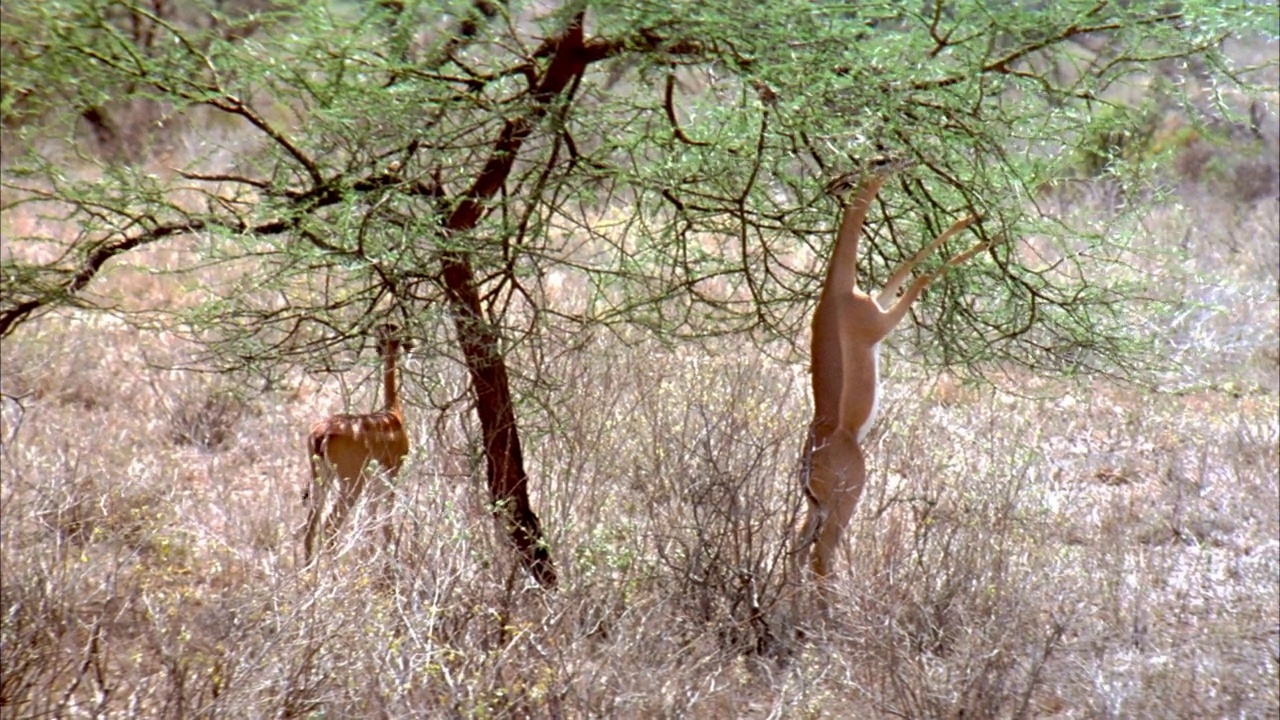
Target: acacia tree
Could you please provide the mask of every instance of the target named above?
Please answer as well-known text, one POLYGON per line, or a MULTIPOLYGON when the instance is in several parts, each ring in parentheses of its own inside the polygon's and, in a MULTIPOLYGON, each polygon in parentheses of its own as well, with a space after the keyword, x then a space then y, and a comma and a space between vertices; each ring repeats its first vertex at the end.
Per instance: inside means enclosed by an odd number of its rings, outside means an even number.
MULTIPOLYGON (((1037 189, 1074 171, 1072 149, 1087 141, 1092 114, 1114 83, 1167 59, 1194 59, 1224 78, 1233 71, 1218 49, 1226 34, 1275 25, 1274 5, 1091 0, 1041 3, 938 2, 828 3, 805 0, 567 3, 287 1, 230 12, 220 2, 174 4, 99 0, 6 3, 4 14, 5 211, 31 203, 63 223, 5 242, 61 249, 52 262, 16 251, 4 255, 0 337, 62 305, 96 308, 189 334, 218 366, 282 369, 320 357, 388 314, 447 345, 468 371, 483 441, 489 492, 524 565, 546 586, 557 577, 529 498, 508 362, 513 342, 568 327, 634 323, 673 339, 735 333, 754 338, 798 338, 836 214, 822 188, 872 154, 894 153, 917 164, 880 202, 885 223, 869 240, 872 278, 961 211, 981 217, 973 232, 987 239, 1066 230, 1034 211, 1037 189), (104 304, 110 263, 177 242, 191 251, 192 269, 217 262, 227 268, 218 285, 179 309, 104 304), (554 270, 582 289, 573 303, 544 292, 543 280, 554 270), (86 127, 127 147, 128 153, 88 152, 86 127), (149 150, 165 153, 177 167, 147 172, 149 150), (124 130, 143 107, 154 127, 124 130), (436 316, 451 320, 451 336, 440 336, 436 316), (97 171, 72 172, 69 157, 97 171)), ((1073 239, 1087 250, 1050 268, 1023 263, 1007 242, 953 280, 974 290, 931 298, 916 323, 931 332, 926 352, 951 363, 998 359, 1028 366, 1106 372, 1127 368, 1133 339, 1122 323, 1126 289, 1091 284, 1089 263, 1105 262, 1124 240, 1100 235, 1073 239)), ((1105 166, 1123 180, 1123 157, 1105 166)))

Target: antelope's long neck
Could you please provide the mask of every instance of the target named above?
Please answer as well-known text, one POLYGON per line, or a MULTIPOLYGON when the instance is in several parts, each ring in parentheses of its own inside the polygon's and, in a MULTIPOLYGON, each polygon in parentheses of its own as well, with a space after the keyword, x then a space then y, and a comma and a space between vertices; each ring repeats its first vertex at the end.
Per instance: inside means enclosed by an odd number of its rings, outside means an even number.
POLYGON ((824 284, 824 292, 844 293, 856 288, 857 274, 857 253, 862 230, 871 205, 887 178, 877 175, 870 175, 861 181, 854 196, 845 207, 831 259, 824 284))
POLYGON ((384 411, 397 415, 401 415, 401 409, 397 391, 396 377, 397 355, 398 347, 393 343, 389 343, 384 352, 384 411))

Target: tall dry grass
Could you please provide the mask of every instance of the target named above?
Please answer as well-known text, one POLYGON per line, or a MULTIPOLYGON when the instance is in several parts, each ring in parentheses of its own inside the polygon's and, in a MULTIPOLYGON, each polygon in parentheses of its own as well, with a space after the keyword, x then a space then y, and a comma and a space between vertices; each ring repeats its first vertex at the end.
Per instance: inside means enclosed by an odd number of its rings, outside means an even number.
MULTIPOLYGON (((790 535, 802 505, 794 472, 810 406, 803 358, 786 365, 744 341, 674 348, 605 334, 514 357, 517 372, 549 382, 538 395, 522 384, 521 415, 534 497, 562 572, 562 588, 546 594, 522 575, 487 512, 476 428, 465 404, 465 373, 445 358, 409 358, 404 383, 414 448, 396 489, 394 547, 381 550, 370 516, 357 516, 315 574, 299 572, 305 428, 327 413, 376 401, 372 365, 343 384, 295 376, 288 387, 262 393, 248 379, 177 372, 191 351, 164 333, 145 333, 105 317, 64 311, 33 323, 0 345, 0 717, 181 717, 1275 717, 1280 714, 1280 234, 1275 163, 1211 155, 1176 199, 1140 219, 1133 271, 1149 277, 1150 294, 1170 304, 1132 322, 1157 338, 1165 369, 1139 383, 1038 377, 1002 368, 981 368, 987 384, 924 371, 889 348, 883 418, 869 442, 870 486, 853 521, 830 607, 821 609, 790 554, 790 535), (1228 192, 1205 191, 1206 177, 1228 192)), ((117 278, 143 307, 174 302, 176 278, 124 271, 117 278)), ((1097 225, 1111 222, 1107 194, 1073 199, 1066 209, 1097 225)), ((0 227, 26 236, 50 219, 6 213, 0 227)), ((1277 132, 1272 118, 1266 132, 1272 159, 1277 132)))
MULTIPOLYGON (((869 446, 871 484, 851 528, 832 607, 822 613, 794 570, 787 543, 800 502, 793 473, 808 406, 804 366, 780 364, 747 345, 669 348, 599 337, 584 352, 543 354, 538 373, 561 381, 553 402, 523 406, 534 495, 562 568, 563 588, 544 594, 517 570, 485 510, 478 446, 465 408, 409 407, 415 450, 396 490, 397 545, 384 552, 359 517, 315 575, 297 571, 307 422, 342 404, 332 383, 260 394, 231 379, 147 368, 181 362, 185 350, 171 339, 72 312, 44 320, 5 342, 0 557, 3 561, 0 708, 4 717, 132 715, 151 717, 1273 717, 1280 712, 1280 431, 1277 424, 1277 211, 1274 201, 1241 207, 1208 200, 1150 216, 1152 289, 1179 300, 1161 343, 1176 363, 1154 387, 992 373, 993 387, 922 372, 896 354, 888 357, 886 413, 869 446), (1153 251, 1189 239, 1178 253, 1153 251)), ((409 361, 406 392, 460 393, 464 376, 441 358, 409 361)))

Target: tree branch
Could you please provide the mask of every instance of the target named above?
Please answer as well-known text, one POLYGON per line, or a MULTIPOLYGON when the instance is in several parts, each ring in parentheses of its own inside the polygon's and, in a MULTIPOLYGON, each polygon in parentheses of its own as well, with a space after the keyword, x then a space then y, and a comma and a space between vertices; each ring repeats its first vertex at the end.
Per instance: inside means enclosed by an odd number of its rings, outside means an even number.
MULTIPOLYGON (((989 61, 978 70, 979 73, 994 73, 1011 74, 1010 65, 1034 52, 1053 46, 1077 36, 1098 32, 1121 29, 1137 25, 1145 25, 1172 22, 1183 18, 1183 13, 1168 13, 1145 18, 1141 18, 1128 23, 1115 22, 1084 26, 1074 23, 1061 30, 1042 39, 1022 46, 996 59, 989 61)), ((972 72, 967 71, 941 78, 913 83, 911 87, 917 90, 927 90, 947 87, 967 81, 972 77, 972 72)))
POLYGON ((712 145, 708 142, 694 141, 684 132, 679 123, 674 105, 674 90, 675 78, 674 73, 668 72, 666 79, 664 97, 664 111, 676 138, 685 144, 696 147, 712 145))

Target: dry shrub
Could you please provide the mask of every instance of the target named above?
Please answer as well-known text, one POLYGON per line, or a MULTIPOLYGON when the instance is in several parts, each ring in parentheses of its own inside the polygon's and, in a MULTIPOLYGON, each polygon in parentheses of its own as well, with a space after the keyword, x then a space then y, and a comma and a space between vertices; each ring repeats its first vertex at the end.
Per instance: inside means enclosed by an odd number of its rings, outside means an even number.
POLYGON ((1119 389, 1065 412, 1058 400, 1020 400, 992 393, 960 408, 923 405, 912 396, 899 396, 891 409, 899 420, 875 447, 872 486, 854 526, 852 564, 841 583, 842 600, 816 643, 831 652, 804 658, 806 676, 849 676, 866 706, 876 715, 931 717, 1119 716, 1174 716, 1194 707, 1196 716, 1265 715, 1276 711, 1277 693, 1263 691, 1268 643, 1258 631, 1274 624, 1280 559, 1265 535, 1280 526, 1276 424, 1256 406, 1220 420, 1182 418, 1188 400, 1119 389), (1128 461, 1130 479, 1118 485, 1098 482, 1119 455, 1128 461), (1198 478, 1180 477, 1188 458, 1199 455, 1198 478), (1223 578, 1224 560, 1239 575, 1223 578), (1184 426, 1179 434, 1167 433, 1170 422, 1184 426), (1146 444, 1164 436, 1167 447, 1146 444), (1204 592, 1220 599, 1206 604, 1204 592))
POLYGON ((201 382, 188 378, 172 392, 162 393, 157 390, 158 401, 169 418, 171 440, 176 444, 193 446, 205 450, 222 450, 232 441, 238 424, 249 408, 242 390, 224 382, 209 381, 201 382))
POLYGON ((597 360, 596 374, 609 389, 599 394, 587 391, 570 400, 573 416, 609 429, 609 436, 597 438, 608 466, 594 468, 603 477, 619 480, 573 511, 603 517, 618 515, 619 531, 592 532, 593 543, 576 560, 574 573, 623 575, 639 587, 671 595, 672 609, 697 627, 714 628, 720 648, 730 653, 749 652, 772 654, 785 651, 791 633, 781 612, 794 578, 789 535, 802 499, 794 490, 799 445, 796 427, 804 427, 800 378, 765 366, 758 356, 711 361, 684 352, 611 354, 597 360))
MULTIPOLYGON (((982 368, 998 387, 959 387, 903 362, 904 333, 885 356, 885 412, 868 446, 870 480, 825 612, 787 554, 798 511, 796 464, 809 409, 805 362, 781 363, 745 343, 666 348, 643 336, 552 339, 520 346, 520 414, 534 497, 562 572, 562 589, 546 594, 521 573, 488 511, 477 431, 465 402, 466 375, 446 358, 412 362, 404 382, 415 449, 394 490, 392 547, 381 547, 378 517, 358 512, 314 574, 298 572, 306 427, 339 405, 332 393, 255 393, 236 380, 157 370, 186 359, 166 339, 76 313, 47 317, 3 342, 0 484, 0 717, 98 715, 267 717, 1273 717, 1280 713, 1277 649, 1280 638, 1280 429, 1275 414, 1280 383, 1280 242, 1275 202, 1241 203, 1209 193, 1146 215, 1133 261, 1164 305, 1134 325, 1158 334, 1168 367, 1142 384, 1039 378, 1007 368, 982 368)), ((1090 187, 1067 210, 1108 223, 1105 193, 1090 187)))
POLYGON ((1277 317, 1274 208, 1232 209, 1213 198, 1146 218, 1153 248, 1140 265, 1175 302, 1160 321, 1173 364, 1154 389, 1102 381, 1076 384, 991 368, 999 389, 942 382, 887 353, 883 420, 869 442, 870 485, 849 532, 848 554, 825 612, 787 554, 797 513, 796 462, 809 408, 804 364, 784 365, 744 347, 660 347, 642 337, 585 340, 515 358, 533 379, 558 379, 554 404, 521 399, 533 493, 562 571, 562 589, 546 594, 521 573, 488 511, 476 428, 460 397, 466 376, 445 358, 417 361, 405 376, 414 451, 394 490, 392 547, 381 547, 380 518, 358 512, 314 575, 297 570, 307 422, 334 409, 329 392, 244 395, 245 411, 208 411, 237 381, 151 369, 181 362, 181 349, 115 324, 49 321, 4 342, 5 389, 0 537, 4 717, 130 711, 149 716, 712 717, 926 717, 1271 716, 1280 711, 1275 659, 1280 566, 1280 431, 1275 420, 1277 317), (93 404, 67 399, 62 385, 92 388, 93 404), (175 442, 178 427, 205 438, 205 446, 175 442))

